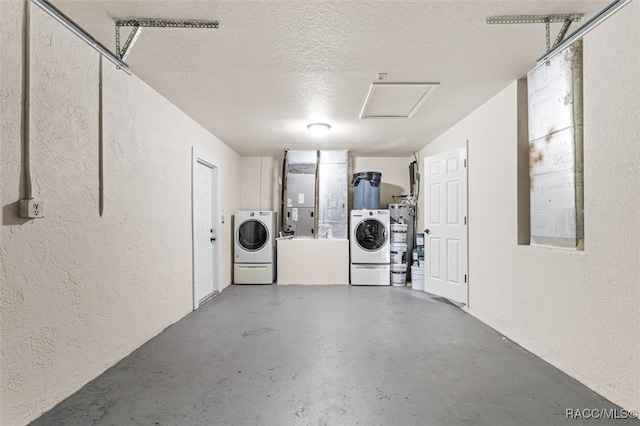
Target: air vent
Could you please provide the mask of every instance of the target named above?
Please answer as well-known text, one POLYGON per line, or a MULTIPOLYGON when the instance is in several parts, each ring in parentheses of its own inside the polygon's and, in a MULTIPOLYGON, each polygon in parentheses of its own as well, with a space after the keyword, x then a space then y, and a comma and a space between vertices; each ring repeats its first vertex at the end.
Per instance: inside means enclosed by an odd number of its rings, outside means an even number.
POLYGON ((372 83, 360 116, 361 119, 378 118, 411 118, 418 110, 439 85, 439 83, 388 83, 372 83))

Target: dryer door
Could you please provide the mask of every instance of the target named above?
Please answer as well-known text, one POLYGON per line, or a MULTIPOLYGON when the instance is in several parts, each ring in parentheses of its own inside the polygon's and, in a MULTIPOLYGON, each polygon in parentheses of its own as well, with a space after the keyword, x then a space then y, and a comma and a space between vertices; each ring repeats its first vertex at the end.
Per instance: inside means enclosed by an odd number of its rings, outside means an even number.
POLYGON ((371 252, 377 251, 385 245, 387 238, 387 233, 386 228, 383 223, 376 219, 365 219, 359 223, 355 231, 355 238, 359 247, 366 251, 371 252))
POLYGON ((238 229, 238 237, 237 241, 243 249, 252 252, 258 251, 265 247, 268 241, 269 234, 267 228, 262 222, 255 220, 247 220, 240 225, 238 229))

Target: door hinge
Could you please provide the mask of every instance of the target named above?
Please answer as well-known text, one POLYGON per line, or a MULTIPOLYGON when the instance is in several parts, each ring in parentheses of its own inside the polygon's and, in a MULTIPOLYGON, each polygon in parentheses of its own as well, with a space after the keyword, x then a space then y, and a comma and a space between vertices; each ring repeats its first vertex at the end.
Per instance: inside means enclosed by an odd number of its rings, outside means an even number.
POLYGON ((464 277, 464 282, 467 283, 467 274, 465 274, 464 277))
POLYGON ((464 225, 467 225, 467 218, 465 215, 464 220, 464 225))
POLYGON ((466 169, 467 165, 467 159, 464 159, 464 166, 466 169))

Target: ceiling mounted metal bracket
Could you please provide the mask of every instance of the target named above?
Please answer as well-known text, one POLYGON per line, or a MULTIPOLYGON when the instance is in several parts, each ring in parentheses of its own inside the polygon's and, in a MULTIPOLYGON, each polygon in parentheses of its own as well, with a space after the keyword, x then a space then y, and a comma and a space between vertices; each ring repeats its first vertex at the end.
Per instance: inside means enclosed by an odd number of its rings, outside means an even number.
POLYGON ((130 34, 127 39, 121 51, 119 44, 120 44, 118 27, 117 26, 116 41, 116 51, 122 60, 126 60, 126 58, 130 53, 142 30, 141 26, 135 26, 130 34))
POLYGON ((559 45, 563 40, 570 26, 574 22, 579 22, 584 15, 581 13, 576 13, 572 14, 562 14, 540 15, 523 15, 497 16, 486 18, 486 24, 520 24, 541 23, 545 24, 546 44, 547 53, 549 52, 559 45), (563 23, 559 33, 552 46, 551 44, 550 23, 563 23))
POLYGON ((143 19, 122 19, 116 20, 116 54, 123 60, 129 55, 142 30, 143 27, 168 28, 210 28, 217 29, 219 25, 218 21, 188 20, 151 19, 145 18, 143 19), (122 49, 120 47, 120 27, 133 27, 132 31, 129 35, 122 49))

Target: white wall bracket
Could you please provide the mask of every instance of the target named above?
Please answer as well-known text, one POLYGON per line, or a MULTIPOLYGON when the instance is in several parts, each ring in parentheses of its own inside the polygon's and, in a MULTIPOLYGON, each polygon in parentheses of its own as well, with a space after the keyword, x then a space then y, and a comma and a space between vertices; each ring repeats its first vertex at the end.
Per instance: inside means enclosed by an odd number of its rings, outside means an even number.
POLYGON ((584 14, 580 13, 576 13, 572 14, 533 15, 523 15, 497 16, 486 18, 486 24, 519 24, 544 23, 545 25, 546 45, 547 53, 557 47, 563 40, 569 28, 572 23, 580 21, 584 14), (552 46, 551 43, 550 24, 562 22, 563 24, 552 46))
POLYGON ((130 53, 140 34, 143 27, 168 28, 210 28, 217 29, 219 25, 218 21, 188 20, 149 19, 122 19, 116 20, 116 53, 121 60, 125 60, 130 53), (133 27, 133 28, 121 50, 120 46, 120 27, 133 27))

